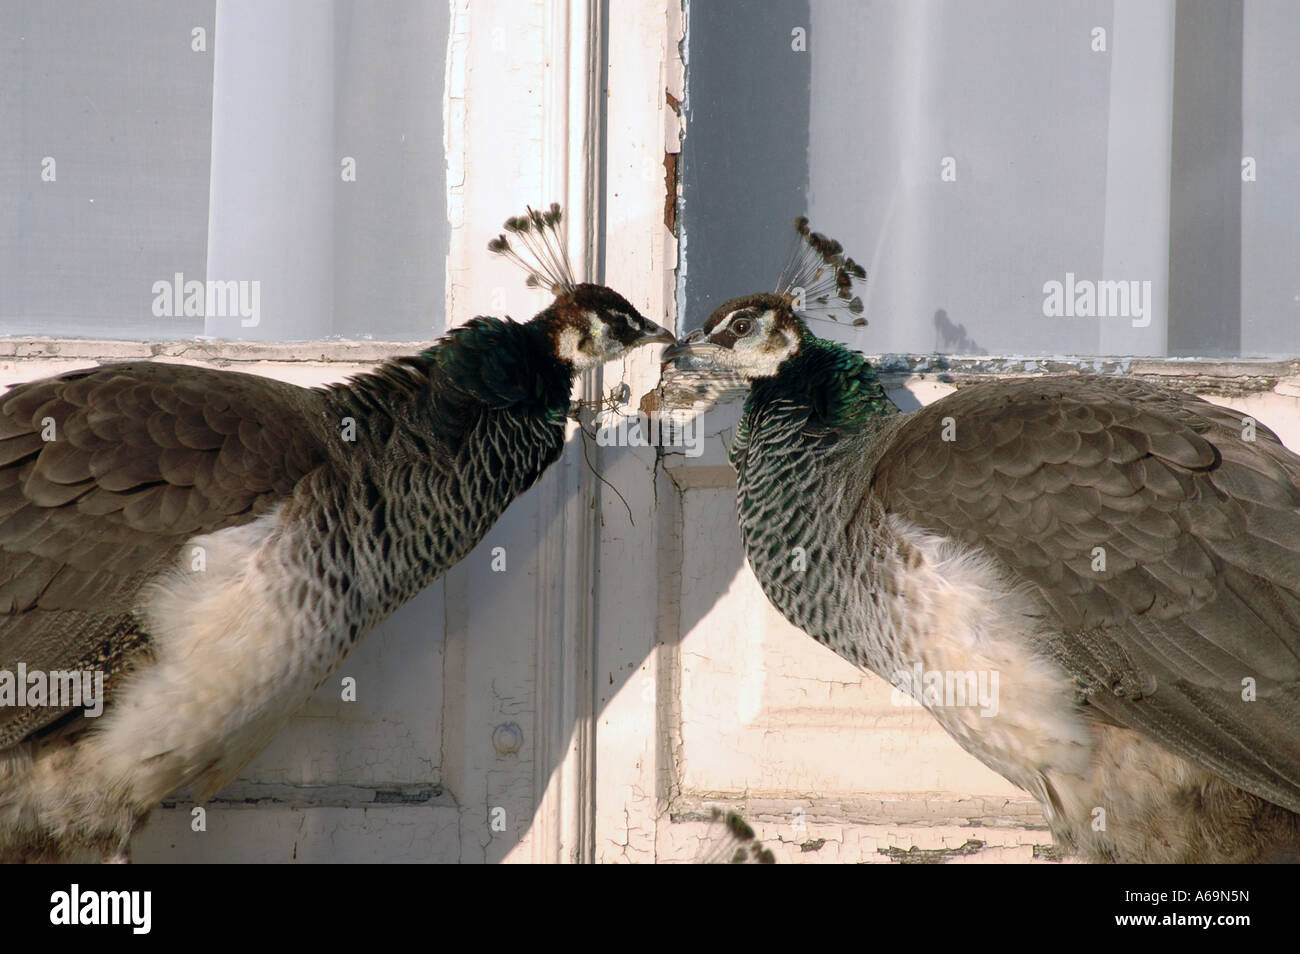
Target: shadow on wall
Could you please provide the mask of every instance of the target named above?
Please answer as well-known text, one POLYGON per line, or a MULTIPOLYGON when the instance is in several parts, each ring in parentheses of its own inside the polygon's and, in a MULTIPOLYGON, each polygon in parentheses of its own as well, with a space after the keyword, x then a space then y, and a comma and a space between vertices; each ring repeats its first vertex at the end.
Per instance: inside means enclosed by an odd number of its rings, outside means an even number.
POLYGON ((954 324, 949 318, 945 309, 939 309, 934 312, 933 323, 936 331, 935 344, 935 352, 942 354, 984 355, 988 352, 974 340, 969 338, 964 324, 954 324))

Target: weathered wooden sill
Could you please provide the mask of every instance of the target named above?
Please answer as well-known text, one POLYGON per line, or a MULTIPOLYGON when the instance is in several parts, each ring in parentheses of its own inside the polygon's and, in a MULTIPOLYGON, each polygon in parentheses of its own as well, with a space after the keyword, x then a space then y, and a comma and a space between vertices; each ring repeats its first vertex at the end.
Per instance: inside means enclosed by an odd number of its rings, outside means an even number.
MULTIPOLYGON (((868 360, 879 370, 885 387, 894 389, 919 380, 957 386, 990 377, 1063 374, 1104 374, 1138 377, 1181 390, 1229 397, 1270 391, 1300 398, 1300 359, 1249 358, 1166 358, 1113 356, 1099 357, 954 356, 909 354, 867 355, 868 360)), ((747 390, 743 381, 735 375, 709 371, 666 369, 661 383, 662 399, 667 406, 688 406, 702 399, 725 403, 747 390)))
POLYGON ((292 342, 231 341, 219 339, 196 339, 173 341, 145 341, 69 338, 9 337, 0 339, 0 360, 127 360, 169 357, 208 362, 219 365, 246 362, 376 363, 388 357, 417 351, 429 343, 358 340, 327 340, 292 342))

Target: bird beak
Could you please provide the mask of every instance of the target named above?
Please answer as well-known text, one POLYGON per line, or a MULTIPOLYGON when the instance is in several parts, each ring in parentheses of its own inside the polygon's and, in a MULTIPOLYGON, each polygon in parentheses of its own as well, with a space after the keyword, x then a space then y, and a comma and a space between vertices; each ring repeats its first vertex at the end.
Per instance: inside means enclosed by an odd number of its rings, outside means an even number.
POLYGON ((703 329, 697 329, 664 351, 661 356, 661 360, 668 361, 687 356, 709 357, 718 350, 719 346, 706 340, 703 329))
POLYGON ((675 344, 676 338, 672 333, 648 319, 643 319, 645 330, 637 344, 654 344, 658 343, 669 344, 675 344))

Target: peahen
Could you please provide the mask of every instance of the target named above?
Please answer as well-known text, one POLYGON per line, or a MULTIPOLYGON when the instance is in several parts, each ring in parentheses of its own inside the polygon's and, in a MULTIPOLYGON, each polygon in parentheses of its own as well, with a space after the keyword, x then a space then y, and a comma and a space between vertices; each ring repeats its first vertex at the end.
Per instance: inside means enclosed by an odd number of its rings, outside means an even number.
POLYGON ((0 398, 0 675, 38 672, 101 672, 107 704, 101 716, 34 697, 0 706, 0 860, 61 858, 85 848, 125 861, 131 836, 165 795, 188 785, 201 800, 215 793, 270 741, 368 631, 471 551, 508 506, 561 455, 574 375, 643 344, 674 339, 609 287, 573 282, 556 205, 506 221, 507 232, 488 246, 526 268, 530 285, 550 287, 556 300, 527 323, 477 317, 420 353, 393 359, 343 384, 307 389, 243 373, 148 362, 109 364, 17 386, 0 398))
POLYGON ((1300 828, 1300 459, 1247 415, 1142 381, 1089 375, 987 381, 962 388, 915 413, 900 414, 862 354, 812 334, 798 311, 840 307, 861 311, 851 287, 865 273, 833 242, 798 221, 800 245, 775 292, 728 300, 664 358, 691 355, 744 376, 752 386, 729 454, 738 478, 738 515, 746 556, 766 595, 790 621, 851 662, 870 670, 915 696, 964 749, 1038 799, 1059 846, 1088 860, 1127 862, 1224 862, 1296 859, 1300 828), (977 701, 975 685, 996 686, 996 699, 977 701))

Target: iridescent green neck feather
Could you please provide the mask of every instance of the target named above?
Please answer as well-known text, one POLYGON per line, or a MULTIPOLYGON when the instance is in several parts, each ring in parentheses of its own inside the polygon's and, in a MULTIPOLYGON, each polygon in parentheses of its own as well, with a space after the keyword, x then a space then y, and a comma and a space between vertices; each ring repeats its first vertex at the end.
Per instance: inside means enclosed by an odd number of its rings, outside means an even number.
POLYGON ((805 333, 798 353, 783 364, 775 377, 755 380, 746 403, 743 418, 732 451, 733 465, 738 452, 749 439, 751 419, 766 411, 799 420, 803 431, 811 430, 817 443, 858 434, 875 419, 890 417, 900 410, 887 396, 876 371, 861 354, 840 344, 805 333))

